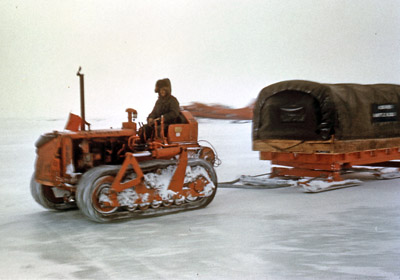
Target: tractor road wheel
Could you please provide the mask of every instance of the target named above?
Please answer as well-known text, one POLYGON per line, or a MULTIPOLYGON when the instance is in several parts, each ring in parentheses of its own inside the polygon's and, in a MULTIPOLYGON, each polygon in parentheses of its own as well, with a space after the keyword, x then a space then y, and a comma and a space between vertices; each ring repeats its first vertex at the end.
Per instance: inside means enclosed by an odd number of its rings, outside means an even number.
POLYGON ((85 216, 94 221, 99 222, 108 222, 113 220, 113 214, 117 211, 118 207, 112 207, 108 205, 109 200, 108 196, 111 185, 120 167, 118 166, 99 166, 91 169, 82 176, 77 186, 77 191, 76 198, 78 207, 85 216))
POLYGON ((40 184, 35 179, 35 174, 33 174, 31 180, 30 184, 30 188, 31 194, 35 201, 43 207, 47 209, 53 210, 57 210, 62 211, 72 209, 76 209, 77 207, 75 203, 66 203, 63 198, 56 197, 53 192, 52 187, 40 184))

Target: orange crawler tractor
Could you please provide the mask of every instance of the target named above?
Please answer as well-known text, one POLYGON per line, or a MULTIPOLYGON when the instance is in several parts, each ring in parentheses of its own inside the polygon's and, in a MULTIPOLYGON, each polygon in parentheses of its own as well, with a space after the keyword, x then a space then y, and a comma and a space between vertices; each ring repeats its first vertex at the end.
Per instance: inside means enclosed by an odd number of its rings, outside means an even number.
POLYGON ((155 215, 205 207, 213 200, 217 189, 217 178, 213 165, 215 161, 215 153, 211 148, 199 145, 197 138, 198 124, 189 112, 181 111, 181 123, 169 125, 166 130, 162 121, 160 129, 155 128, 159 133, 144 143, 140 139, 135 121, 136 113, 135 109, 127 109, 128 121, 123 123, 121 129, 94 130, 86 129, 84 109, 84 96, 83 75, 78 71, 81 88, 81 117, 72 114, 66 127, 69 131, 48 133, 41 136, 36 143, 37 155, 35 170, 31 182, 31 192, 34 199, 46 209, 64 210, 78 207, 85 216, 97 222, 105 222, 121 219, 155 215))

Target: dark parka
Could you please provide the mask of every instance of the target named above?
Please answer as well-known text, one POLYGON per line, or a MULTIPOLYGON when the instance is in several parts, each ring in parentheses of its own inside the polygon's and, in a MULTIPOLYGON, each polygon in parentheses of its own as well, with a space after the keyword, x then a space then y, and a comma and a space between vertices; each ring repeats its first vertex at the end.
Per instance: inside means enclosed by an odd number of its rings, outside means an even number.
POLYGON ((156 86, 155 92, 159 92, 159 96, 154 107, 152 111, 147 118, 154 118, 152 119, 160 118, 163 114, 164 118, 164 123, 171 124, 176 122, 180 112, 179 102, 175 97, 171 95, 171 84, 169 79, 165 79, 157 81, 156 86), (168 87, 167 93, 164 97, 160 95, 159 89, 163 87, 168 87))

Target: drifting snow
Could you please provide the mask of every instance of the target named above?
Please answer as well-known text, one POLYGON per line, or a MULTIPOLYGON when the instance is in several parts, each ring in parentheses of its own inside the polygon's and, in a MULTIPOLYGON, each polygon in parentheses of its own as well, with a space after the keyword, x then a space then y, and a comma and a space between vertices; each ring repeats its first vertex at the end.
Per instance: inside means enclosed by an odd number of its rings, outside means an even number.
POLYGON ((261 176, 257 176, 241 175, 237 183, 238 184, 248 185, 255 186, 267 186, 271 188, 278 187, 288 187, 297 186, 297 181, 293 180, 285 179, 274 178, 270 178, 269 175, 261 176))
POLYGON ((268 188, 293 187, 297 187, 301 188, 305 192, 322 192, 324 191, 360 185, 362 181, 355 179, 349 179, 340 181, 336 181, 332 182, 324 180, 316 180, 312 178, 303 178, 299 180, 284 179, 274 178, 269 178, 269 174, 264 176, 241 176, 235 184, 236 185, 244 185, 253 186, 256 188, 268 188))
POLYGON ((322 180, 314 180, 304 179, 304 181, 301 185, 303 188, 305 192, 319 192, 336 189, 360 185, 362 181, 355 179, 351 179, 339 181, 335 181, 331 182, 322 180))
POLYGON ((400 173, 398 168, 381 168, 376 175, 378 179, 391 179, 398 178, 400 177, 400 173))

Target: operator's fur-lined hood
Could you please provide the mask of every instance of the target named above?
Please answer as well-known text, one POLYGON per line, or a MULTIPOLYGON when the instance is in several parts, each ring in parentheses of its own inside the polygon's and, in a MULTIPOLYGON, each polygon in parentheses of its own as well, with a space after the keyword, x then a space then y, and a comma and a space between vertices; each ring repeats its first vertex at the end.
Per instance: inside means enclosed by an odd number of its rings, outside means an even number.
POLYGON ((161 79, 156 82, 155 88, 155 92, 158 93, 159 93, 160 88, 165 87, 166 87, 170 90, 167 93, 167 95, 171 95, 172 90, 171 85, 171 83, 169 79, 167 78, 163 78, 165 79, 161 79))

